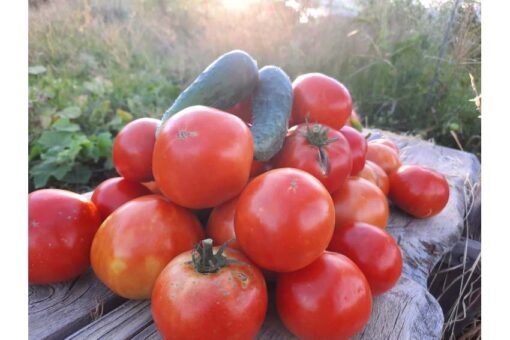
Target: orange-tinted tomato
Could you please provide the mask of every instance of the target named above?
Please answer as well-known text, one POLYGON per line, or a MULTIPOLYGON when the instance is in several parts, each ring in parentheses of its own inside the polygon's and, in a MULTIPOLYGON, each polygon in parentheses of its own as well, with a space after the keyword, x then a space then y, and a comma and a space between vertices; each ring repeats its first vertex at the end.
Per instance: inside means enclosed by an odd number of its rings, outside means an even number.
POLYGON ((235 116, 222 111, 203 106, 192 106, 174 115, 164 124, 156 141, 153 158, 153 170, 157 185, 163 194, 179 205, 189 208, 199 209, 217 206, 238 195, 248 182, 253 155, 253 142, 251 133, 248 127, 242 120, 235 116))
POLYGON ((384 138, 378 138, 376 139, 370 140, 370 143, 374 143, 381 144, 388 146, 391 148, 398 154, 400 153, 398 146, 392 141, 388 139, 384 138))
POLYGON ((91 199, 98 209, 103 221, 107 218, 112 212, 123 204, 135 198, 146 195, 150 195, 151 191, 145 186, 137 182, 127 180, 121 177, 114 177, 116 178, 111 178, 104 181, 95 189, 91 199))
POLYGON ((390 147, 381 143, 372 143, 368 143, 366 159, 373 162, 382 168, 388 175, 395 171, 400 167, 401 163, 399 155, 390 147))
POLYGON ((384 293, 393 287, 398 281, 400 277, 402 269, 402 257, 400 248, 394 239, 384 230, 376 226, 364 223, 358 222, 357 223, 347 224, 339 228, 336 228, 328 250, 343 254, 353 261, 362 271, 370 285, 371 291, 374 296, 384 293))
POLYGON ((212 239, 215 245, 221 245, 226 242, 230 241, 228 245, 229 247, 240 250, 240 247, 235 239, 234 220, 238 197, 226 202, 214 208, 209 217, 206 229, 206 235, 212 239))
POLYGON ((330 127, 337 130, 344 126, 350 115, 352 110, 352 100, 349 92, 345 86, 335 79, 320 73, 309 73, 297 77, 293 83, 293 95, 292 118, 293 124, 305 123, 307 119, 311 123, 319 123, 330 127))
POLYGON ((397 171, 390 175, 390 198, 398 207, 415 217, 420 218, 425 218, 433 216, 441 212, 448 202, 449 198, 449 187, 446 178, 441 174, 433 170, 415 165, 407 165, 400 167, 397 171))
POLYGON ((369 285, 361 270, 350 259, 343 255, 326 251, 318 259, 308 266, 295 272, 280 274, 277 279, 276 296, 277 309, 281 319, 287 328, 300 339, 347 339, 359 332, 367 323, 370 317, 372 305, 372 297, 369 285))
POLYGON ((153 179, 152 166, 152 157, 155 141, 155 132, 161 121, 157 119, 149 118, 140 118, 129 123, 123 127, 116 137, 112 149, 112 159, 117 172, 123 177, 129 180, 140 182, 149 181, 153 179))
POLYGON ((355 129, 349 126, 345 126, 340 129, 340 131, 347 140, 349 144, 351 153, 352 163, 352 168, 350 174, 353 176, 358 174, 363 168, 365 164, 367 149, 367 142, 364 136, 355 129))
POLYGON ((384 170, 376 164, 372 162, 367 160, 363 169, 357 176, 364 178, 377 185, 386 196, 389 192, 389 180, 388 176, 384 170))
POLYGON ((387 199, 383 192, 374 184, 363 178, 355 177, 350 177, 342 188, 335 192, 332 196, 335 208, 335 223, 336 229, 346 224, 356 222, 363 222, 372 224, 382 228, 386 227, 389 215, 389 208, 387 199))
POLYGON ((246 255, 259 266, 265 269, 280 272, 285 272, 297 270, 311 263, 325 250, 331 239, 334 226, 334 209, 331 197, 325 188, 315 177, 301 170, 288 168, 282 168, 269 171, 257 177, 250 182, 240 196, 236 209, 235 220, 235 233, 239 244, 246 255))
POLYGON ((350 174, 352 166, 351 152, 349 143, 341 132, 320 124, 300 124, 290 129, 286 137, 282 148, 275 157, 272 162, 275 168, 293 168, 300 169, 309 173, 317 178, 326 188, 330 193, 335 191, 340 188, 350 174))
POLYGON ((267 307, 267 293, 264 279, 260 271, 244 256, 238 251, 227 248, 224 253, 228 259, 240 261, 244 264, 230 264, 213 273, 204 274, 197 272, 191 262, 192 258, 191 252, 186 252, 178 256, 167 265, 156 281, 151 300, 152 316, 157 327, 164 339, 207 339, 211 340, 236 339, 254 339, 258 332, 264 320, 267 307))
POLYGON ((29 248, 29 282, 33 284, 47 284, 71 279, 76 277, 86 270, 90 263, 89 256, 91 244, 95 234, 101 222, 100 216, 95 205, 83 196, 69 191, 56 189, 42 189, 30 193, 28 198, 29 208, 28 216, 29 248))
POLYGON ((97 232, 92 244, 91 253, 91 263, 95 273, 102 282, 118 295, 130 299, 144 299, 149 298, 156 278, 171 259, 183 252, 191 249, 205 235, 196 216, 187 210, 172 203, 160 195, 150 195, 137 198, 123 205, 116 210, 106 219, 97 232))

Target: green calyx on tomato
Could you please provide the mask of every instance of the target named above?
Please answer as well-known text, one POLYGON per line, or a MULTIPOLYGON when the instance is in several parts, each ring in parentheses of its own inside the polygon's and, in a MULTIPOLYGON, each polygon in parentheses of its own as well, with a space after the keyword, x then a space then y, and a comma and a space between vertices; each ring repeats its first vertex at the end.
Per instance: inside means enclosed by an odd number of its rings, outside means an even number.
POLYGON ((217 272, 222 268, 229 264, 242 264, 242 262, 225 257, 223 253, 229 242, 229 240, 221 245, 215 255, 213 252, 213 239, 205 239, 196 244, 192 252, 192 259, 189 263, 193 264, 196 271, 200 273, 213 273, 217 272))
POLYGON ((329 128, 323 125, 319 124, 314 124, 311 128, 307 120, 306 125, 306 132, 304 136, 308 142, 310 144, 318 148, 318 159, 321 170, 326 177, 330 171, 330 166, 328 157, 326 152, 323 147, 334 142, 338 140, 338 137, 330 138, 327 136, 329 128))

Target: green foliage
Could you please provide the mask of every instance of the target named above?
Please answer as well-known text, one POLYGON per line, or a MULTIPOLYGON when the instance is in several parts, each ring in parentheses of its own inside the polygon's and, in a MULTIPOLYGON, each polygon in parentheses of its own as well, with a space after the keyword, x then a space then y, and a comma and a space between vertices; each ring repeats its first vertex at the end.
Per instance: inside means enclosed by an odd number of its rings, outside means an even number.
POLYGON ((360 12, 352 17, 334 15, 314 18, 309 10, 321 3, 337 4, 341 1, 296 1, 300 6, 297 11, 285 5, 286 1, 268 0, 252 1, 246 10, 226 9, 220 0, 209 1, 206 7, 201 1, 123 0, 109 2, 53 0, 29 9, 29 120, 30 190, 47 185, 85 191, 105 178, 115 175, 111 161, 112 140, 121 127, 130 120, 146 116, 160 118, 182 89, 222 53, 234 49, 245 50, 258 60, 258 66, 279 65, 292 79, 305 72, 321 72, 336 78, 347 86, 354 100, 357 111, 364 119, 364 125, 420 135, 440 144, 480 154, 480 111, 474 100, 480 87, 480 23, 475 14, 476 0, 463 0, 449 26, 454 1, 449 0, 429 11, 415 0, 359 0, 360 12))

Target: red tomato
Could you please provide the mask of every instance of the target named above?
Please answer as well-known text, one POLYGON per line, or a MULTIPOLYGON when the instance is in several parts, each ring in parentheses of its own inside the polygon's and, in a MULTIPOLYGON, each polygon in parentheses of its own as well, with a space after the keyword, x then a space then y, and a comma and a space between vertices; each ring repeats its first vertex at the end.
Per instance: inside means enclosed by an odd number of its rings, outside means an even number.
POLYGON ((29 206, 29 283, 34 284, 47 284, 71 279, 76 277, 86 270, 90 265, 89 254, 92 240, 101 222, 100 216, 96 207, 91 201, 80 195, 69 191, 54 189, 42 189, 30 193, 28 198, 29 206))
POLYGON ((290 129, 286 137, 282 148, 275 157, 272 163, 277 168, 294 168, 303 170, 315 176, 326 188, 329 192, 333 192, 340 188, 350 174, 352 166, 351 152, 348 141, 340 132, 320 124, 300 124, 290 129))
POLYGON ((250 182, 240 196, 236 210, 235 219, 235 233, 239 244, 246 255, 262 268, 278 272, 285 272, 297 270, 311 263, 325 250, 331 239, 334 226, 334 209, 331 197, 325 188, 315 177, 301 170, 288 168, 282 168, 269 171, 257 177, 250 182))
POLYGON ((389 177, 390 181, 390 198, 398 207, 417 218, 425 218, 433 216, 441 212, 446 205, 449 199, 449 187, 446 178, 442 175, 430 169, 415 165, 407 165, 401 167, 389 177))
POLYGON ((252 164, 250 172, 250 178, 255 177, 271 169, 272 165, 268 160, 268 162, 264 162, 260 161, 254 159, 252 163, 252 164))
POLYGON ((170 118, 161 129, 155 145, 153 159, 153 170, 158 188, 175 203, 185 207, 198 209, 216 206, 238 195, 244 187, 248 181, 253 155, 253 142, 251 133, 248 127, 242 120, 235 116, 219 110, 202 106, 192 106, 178 113, 170 118))
POLYGON ((190 250, 178 256, 167 265, 157 280, 153 292, 151 301, 152 314, 155 323, 163 338, 169 339, 254 339, 258 332, 264 320, 267 308, 267 292, 264 279, 260 271, 250 263, 248 259, 236 250, 226 248, 222 260, 206 260, 218 255, 202 256, 203 251, 199 252, 195 250, 195 261, 190 250), (204 263, 218 263, 225 260, 235 260, 243 263, 231 263, 224 266, 205 266, 204 263))
POLYGON ((370 140, 369 144, 370 143, 382 144, 390 147, 391 148, 398 154, 400 153, 398 146, 392 141, 388 139, 382 138, 377 138, 379 139, 370 140))
POLYGON ((335 229, 334 235, 330 244, 328 250, 343 254, 353 261, 361 270, 365 276, 370 286, 373 296, 381 294, 392 288, 398 281, 400 277, 402 269, 402 257, 400 248, 394 239, 385 231, 376 226, 364 223, 358 222, 357 223, 347 224, 335 229))
POLYGON ((149 298, 156 278, 172 258, 185 251, 192 249, 193 245, 203 238, 204 234, 198 219, 191 212, 168 201, 164 197, 157 195, 150 195, 137 198, 123 205, 116 210, 106 219, 97 232, 92 244, 90 257, 92 266, 98 278, 116 294, 129 299, 144 299, 149 298))
POLYGON ((389 208, 387 199, 383 192, 374 184, 362 178, 356 177, 350 177, 341 189, 335 192, 332 196, 335 208, 335 223, 336 229, 346 224, 356 222, 363 222, 372 224, 385 229, 389 215, 389 208))
POLYGON ((153 194, 157 194, 161 195, 161 193, 159 189, 158 190, 157 185, 155 181, 151 181, 147 182, 141 183, 150 190, 153 194))
POLYGON ((213 209, 209 217, 206 229, 206 235, 212 239, 215 245, 221 245, 230 240, 228 246, 235 249, 242 250, 235 239, 234 220, 235 212, 238 200, 237 197, 218 206, 213 209))
POLYGON ((356 176, 364 178, 377 185, 386 196, 389 192, 389 180, 388 176, 384 170, 376 164, 370 161, 366 161, 363 170, 356 176))
POLYGON ((326 251, 318 259, 308 266, 295 272, 280 274, 277 280, 276 293, 276 302, 279 315, 286 327, 300 339, 347 339, 359 332, 368 322, 372 306, 372 298, 369 284, 361 271, 350 259, 343 255, 326 251))
POLYGON ((366 159, 373 162, 382 168, 388 175, 395 171, 400 167, 401 163, 399 156, 392 148, 386 145, 379 143, 368 143, 366 159))
POLYGON ((232 114, 237 116, 242 119, 245 123, 250 123, 252 119, 252 97, 250 96, 241 101, 237 104, 230 108, 226 110, 225 111, 232 114))
POLYGON ((150 195, 151 191, 145 186, 137 182, 130 181, 120 177, 114 177, 116 178, 111 178, 104 181, 96 187, 91 199, 98 209, 103 221, 107 218, 112 212, 123 204, 135 198, 145 195, 150 195))
POLYGON ((367 149, 367 142, 364 136, 359 132, 355 129, 349 126, 345 126, 340 129, 340 131, 347 140, 349 144, 351 152, 352 162, 352 169, 350 173, 353 176, 358 174, 363 168, 365 164, 367 149))
POLYGON ((344 126, 350 115, 352 110, 352 100, 349 92, 346 87, 335 79, 320 73, 309 73, 297 77, 293 84, 293 102, 292 113, 293 123, 297 124, 306 122, 307 116, 310 123, 318 123, 326 125, 337 130, 344 126))
POLYGON ((149 118, 140 118, 129 123, 121 129, 114 141, 112 150, 113 154, 112 157, 114 166, 119 174, 128 180, 140 182, 149 181, 153 179, 152 166, 152 157, 155 141, 155 132, 161 121, 157 119, 149 118))

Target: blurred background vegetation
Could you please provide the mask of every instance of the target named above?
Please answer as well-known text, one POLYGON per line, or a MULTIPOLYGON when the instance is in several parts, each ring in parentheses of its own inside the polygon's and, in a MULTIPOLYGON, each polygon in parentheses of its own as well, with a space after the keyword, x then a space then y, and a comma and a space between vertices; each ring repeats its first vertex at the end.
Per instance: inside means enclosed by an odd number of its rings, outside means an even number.
POLYGON ((224 52, 234 49, 243 49, 257 59, 259 66, 272 64, 282 67, 292 79, 302 73, 321 72, 336 78, 347 86, 355 102, 356 110, 364 119, 364 125, 418 135, 439 144, 472 152, 480 158, 480 88, 481 46, 480 1, 462 0, 352 0, 348 1, 206 0, 122 0, 98 1, 30 0, 29 16, 29 158, 30 190, 45 186, 66 188, 78 191, 89 190, 102 180, 115 175, 111 160, 112 141, 119 129, 130 120, 145 116, 160 118, 176 97, 207 65, 224 52))

